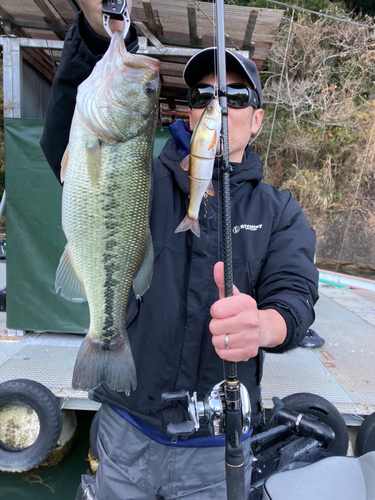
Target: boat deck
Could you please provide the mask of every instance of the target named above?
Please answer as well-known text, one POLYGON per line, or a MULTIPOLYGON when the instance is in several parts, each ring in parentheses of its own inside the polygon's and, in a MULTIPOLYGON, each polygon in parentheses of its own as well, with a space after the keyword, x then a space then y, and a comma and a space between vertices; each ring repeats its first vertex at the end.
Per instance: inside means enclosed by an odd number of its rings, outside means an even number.
MULTIPOLYGON (((298 348, 283 354, 267 354, 262 385, 262 394, 264 406, 268 408, 272 406, 272 396, 283 397, 296 392, 309 392, 318 394, 333 403, 343 415, 349 425, 360 425, 363 416, 375 412, 375 293, 363 290, 339 289, 323 285, 320 289, 320 299, 316 308, 316 321, 312 327, 326 342, 321 348, 298 348)), ((70 385, 75 360, 83 335, 29 332, 22 336, 10 335, 6 328, 6 312, 0 312, 0 382, 17 378, 29 378, 40 382, 50 388, 61 401, 62 407, 66 409, 79 409, 96 410, 99 405, 89 400, 85 392, 74 391, 70 385)), ((0 288, 5 271, 5 264, 0 263, 0 288)))
POLYGON ((326 342, 321 348, 298 348, 281 355, 273 354, 266 354, 265 371, 263 381, 263 399, 266 407, 272 404, 272 397, 276 395, 282 397, 297 392, 310 392, 318 394, 333 403, 344 416, 349 425, 360 425, 362 420, 361 415, 367 415, 375 412, 375 292, 363 290, 341 289, 323 286, 319 288, 320 298, 316 307, 316 319, 312 327, 326 342))

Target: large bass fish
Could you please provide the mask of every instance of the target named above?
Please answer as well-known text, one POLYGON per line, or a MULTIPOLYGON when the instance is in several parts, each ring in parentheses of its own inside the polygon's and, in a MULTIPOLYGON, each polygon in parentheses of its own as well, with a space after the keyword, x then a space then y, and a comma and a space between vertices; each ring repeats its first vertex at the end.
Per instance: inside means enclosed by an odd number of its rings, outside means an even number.
POLYGON ((64 298, 77 302, 87 300, 90 314, 90 326, 77 357, 73 375, 72 387, 76 389, 89 390, 105 382, 112 390, 129 392, 136 387, 136 371, 125 326, 126 305, 132 286, 137 297, 141 296, 150 285, 153 268, 153 248, 149 227, 152 181, 152 158, 160 87, 158 61, 145 56, 127 53, 121 32, 116 32, 104 57, 98 62, 90 76, 79 86, 75 111, 70 132, 69 144, 62 163, 63 196, 62 205, 62 225, 68 242, 57 269, 55 287, 64 298))

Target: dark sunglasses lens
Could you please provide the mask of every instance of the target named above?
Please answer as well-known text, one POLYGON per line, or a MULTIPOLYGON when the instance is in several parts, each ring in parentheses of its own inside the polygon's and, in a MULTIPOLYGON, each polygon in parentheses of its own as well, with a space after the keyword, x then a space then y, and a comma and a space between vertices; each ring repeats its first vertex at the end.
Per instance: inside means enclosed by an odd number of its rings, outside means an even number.
POLYGON ((246 87, 241 87, 227 86, 227 102, 228 106, 235 108, 246 108, 249 104, 249 99, 250 89, 246 87))
POLYGON ((214 96, 214 91, 213 87, 209 86, 198 86, 190 88, 190 96, 191 106, 195 108, 203 107, 207 106, 214 96))

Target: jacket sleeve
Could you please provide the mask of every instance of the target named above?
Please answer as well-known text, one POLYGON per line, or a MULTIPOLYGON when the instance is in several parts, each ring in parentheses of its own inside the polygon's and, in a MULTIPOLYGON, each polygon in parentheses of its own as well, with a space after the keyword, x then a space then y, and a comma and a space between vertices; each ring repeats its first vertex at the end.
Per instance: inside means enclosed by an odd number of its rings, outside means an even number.
MULTIPOLYGON (((77 88, 90 74, 96 63, 103 55, 109 45, 109 40, 99 36, 91 29, 82 12, 80 12, 69 30, 65 39, 60 63, 53 82, 46 115, 44 128, 40 144, 47 160, 58 180, 60 181, 61 160, 68 143, 71 123, 75 107, 77 88)), ((129 52, 135 52, 138 48, 138 38, 135 29, 132 25, 125 42, 129 52)))
POLYGON ((267 257, 263 265, 258 283, 257 296, 259 309, 276 309, 284 318, 287 325, 287 337, 282 345, 265 350, 271 352, 283 352, 296 347, 306 334, 315 317, 314 305, 318 299, 318 272, 314 264, 314 257, 316 240, 315 231, 310 227, 301 207, 289 192, 289 198, 283 210, 279 221, 271 236, 267 257))

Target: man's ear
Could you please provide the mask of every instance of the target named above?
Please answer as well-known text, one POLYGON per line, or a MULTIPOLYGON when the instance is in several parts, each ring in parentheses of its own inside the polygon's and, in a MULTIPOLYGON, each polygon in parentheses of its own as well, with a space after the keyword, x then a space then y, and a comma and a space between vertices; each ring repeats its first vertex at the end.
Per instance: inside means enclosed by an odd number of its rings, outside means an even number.
POLYGON ((254 135, 258 132, 262 124, 263 117, 264 113, 263 109, 256 109, 253 114, 252 121, 251 134, 254 135))

